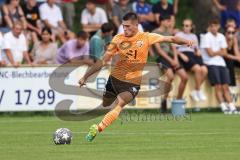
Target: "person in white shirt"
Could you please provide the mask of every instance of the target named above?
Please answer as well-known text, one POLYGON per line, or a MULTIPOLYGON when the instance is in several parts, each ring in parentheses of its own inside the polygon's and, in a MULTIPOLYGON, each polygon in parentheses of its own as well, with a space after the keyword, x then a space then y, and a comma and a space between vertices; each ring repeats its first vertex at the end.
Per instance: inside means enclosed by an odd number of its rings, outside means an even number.
MULTIPOLYGON (((56 3, 55 1, 57 0, 47 0, 47 2, 42 4, 39 9, 40 13, 40 17, 42 21, 43 21, 45 26, 51 29, 54 35, 59 36, 60 40, 61 39, 64 37, 64 33, 67 33, 68 31, 67 27, 63 20, 63 16, 61 11, 59 7, 54 3, 56 3)), ((55 41, 55 37, 53 37, 53 41, 55 41)))
POLYGON ((3 36, 1 32, 0 33, 0 65, 1 67, 6 65, 6 61, 2 58, 2 54, 3 42, 3 36))
POLYGON ((194 73, 195 86, 194 90, 190 93, 191 98, 195 101, 197 102, 199 101, 203 101, 207 99, 203 92, 200 88, 204 81, 206 77, 208 72, 207 68, 203 63, 200 50, 199 50, 197 37, 193 32, 192 34, 193 27, 192 20, 190 19, 185 19, 183 22, 183 31, 176 34, 176 36, 190 40, 194 41, 195 43, 194 47, 191 48, 183 45, 177 46, 178 55, 180 63, 181 63, 186 71, 190 71, 194 73))
POLYGON ((6 61, 7 65, 11 65, 15 67, 19 67, 22 63, 24 58, 26 59, 27 63, 32 65, 32 63, 30 59, 27 51, 28 47, 27 46, 26 39, 23 33, 22 34, 23 27, 22 23, 20 21, 14 22, 12 30, 4 35, 3 42, 3 52, 4 50, 3 59, 6 61))
POLYGON ((229 71, 227 67, 223 57, 227 56, 227 44, 224 35, 218 32, 220 25, 218 20, 212 20, 209 24, 209 32, 204 35, 201 45, 203 56, 203 62, 207 65, 208 69, 208 75, 210 83, 215 87, 216 96, 218 101, 220 104, 221 108, 224 113, 238 113, 234 104, 231 97, 229 87, 230 80, 229 71))
POLYGON ((81 16, 81 23, 84 31, 90 33, 92 35, 98 30, 100 29, 102 24, 108 22, 107 16, 105 11, 102 8, 96 7, 94 0, 88 0, 86 4, 86 8, 82 11, 81 16))

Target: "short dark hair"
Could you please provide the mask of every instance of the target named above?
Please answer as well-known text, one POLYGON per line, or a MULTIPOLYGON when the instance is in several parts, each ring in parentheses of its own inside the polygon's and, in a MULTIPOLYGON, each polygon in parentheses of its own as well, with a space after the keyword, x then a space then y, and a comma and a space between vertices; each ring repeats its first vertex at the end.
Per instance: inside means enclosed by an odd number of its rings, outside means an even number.
POLYGON ((89 38, 89 34, 88 33, 83 31, 79 31, 77 34, 77 38, 80 38, 86 40, 89 38))
POLYGON ((129 12, 125 14, 122 19, 125 21, 129 20, 138 21, 138 17, 136 13, 133 12, 129 12))
POLYGON ((219 19, 216 18, 209 21, 209 26, 213 24, 218 25, 220 24, 219 19))
POLYGON ((89 3, 95 4, 96 2, 93 0, 87 0, 86 4, 89 3))
POLYGON ((11 0, 6 0, 5 3, 6 4, 10 4, 11 2, 11 0))
POLYGON ((45 26, 42 30, 42 33, 46 31, 47 33, 48 31, 48 34, 52 35, 52 32, 50 28, 46 27, 45 26))
POLYGON ((110 32, 114 30, 114 27, 112 23, 104 23, 103 25, 102 23, 101 29, 102 33, 105 33, 110 32))
POLYGON ((237 23, 235 22, 237 21, 233 18, 228 18, 226 22, 226 23, 231 22, 237 23))
POLYGON ((169 15, 162 15, 164 16, 159 16, 159 20, 160 22, 166 20, 170 20, 171 18, 171 16, 169 15))

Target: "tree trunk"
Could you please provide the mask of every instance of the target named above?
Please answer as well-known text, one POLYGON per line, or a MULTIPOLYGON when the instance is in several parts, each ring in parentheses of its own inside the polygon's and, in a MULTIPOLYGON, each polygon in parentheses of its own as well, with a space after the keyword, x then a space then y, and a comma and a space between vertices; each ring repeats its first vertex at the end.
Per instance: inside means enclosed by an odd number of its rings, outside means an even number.
POLYGON ((219 20, 219 12, 215 6, 214 5, 212 1, 213 0, 195 0, 193 1, 194 11, 194 22, 196 26, 196 33, 199 34, 205 32, 208 26, 208 22, 212 19, 214 18, 218 18, 219 20))

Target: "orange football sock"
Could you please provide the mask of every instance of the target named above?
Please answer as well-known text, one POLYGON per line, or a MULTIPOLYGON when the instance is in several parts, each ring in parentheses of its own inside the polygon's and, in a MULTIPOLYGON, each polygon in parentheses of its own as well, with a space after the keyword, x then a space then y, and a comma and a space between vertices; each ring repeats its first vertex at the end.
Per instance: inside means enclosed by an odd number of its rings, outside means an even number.
POLYGON ((98 127, 98 131, 101 132, 112 123, 117 119, 122 109, 122 107, 117 105, 116 107, 105 115, 103 119, 99 124, 98 127))

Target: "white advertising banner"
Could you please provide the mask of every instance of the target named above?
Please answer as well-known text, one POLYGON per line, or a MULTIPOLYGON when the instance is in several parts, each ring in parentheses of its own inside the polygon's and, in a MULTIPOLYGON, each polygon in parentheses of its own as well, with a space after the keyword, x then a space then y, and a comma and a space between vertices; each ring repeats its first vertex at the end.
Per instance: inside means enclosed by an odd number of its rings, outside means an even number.
MULTIPOLYGON (((72 100, 73 104, 71 105, 71 109, 92 109, 96 107, 101 104, 101 96, 105 87, 110 71, 109 69, 102 69, 96 78, 90 78, 86 86, 80 89, 82 92, 76 95, 72 94, 61 93, 50 87, 49 82, 49 77, 57 67, 22 67, 18 68, 0 68, 0 112, 7 111, 53 111, 58 103, 63 100, 72 100), (92 89, 97 89, 97 91, 92 89)), ((83 66, 74 70, 68 75, 67 71, 62 71, 54 74, 54 77, 56 77, 56 84, 59 78, 66 77, 64 81, 65 85, 73 85, 78 88, 78 81, 81 76, 86 72, 87 67, 83 66)), ((140 97, 138 101, 137 99, 138 106, 142 107, 153 108, 159 105, 159 100, 150 99, 151 103, 141 98, 140 97)), ((133 107, 137 106, 136 102, 135 100, 134 106, 130 104, 128 107, 133 107)))
POLYGON ((61 94, 53 90, 49 85, 49 77, 55 68, 56 67, 40 67, 36 68, 26 67, 22 67, 20 68, 1 68, 0 71, 0 111, 33 111, 50 110, 54 110, 54 108, 58 102, 65 98, 68 98, 74 100, 77 98, 75 96, 71 96, 61 94))
MULTIPOLYGON (((62 70, 56 73, 53 71, 58 67, 38 67, 0 68, 0 112, 11 111, 54 111, 58 103, 67 100, 71 100, 72 102, 70 109, 73 110, 87 110, 95 108, 101 104, 102 95, 110 72, 110 68, 104 68, 97 74, 88 80, 87 84, 83 88, 79 88, 78 83, 79 78, 83 76, 87 68, 86 66, 75 68, 69 74, 69 70, 62 70), (66 87, 61 90, 51 88, 49 81, 50 74, 54 79, 53 83, 58 85, 58 88, 66 87), (70 85, 78 91, 75 93, 67 86, 70 85), (64 81, 61 85, 60 78, 64 78, 64 81)), ((146 94, 150 96, 141 96, 142 91, 150 91, 156 89, 156 83, 160 77, 158 67, 154 66, 147 66, 145 69, 142 81, 141 90, 135 100, 126 107, 129 108, 160 108, 161 95, 155 96, 151 92, 146 94)), ((194 87, 194 80, 191 74, 183 97, 186 99, 187 103, 186 107, 190 108, 193 107, 217 107, 218 105, 215 95, 214 88, 209 85, 208 80, 203 84, 202 88, 208 98, 208 100, 204 102, 199 102, 197 103, 191 100, 189 94, 194 87)), ((168 107, 171 107, 171 100, 177 95, 179 80, 177 77, 173 82, 173 86, 168 99, 168 107)), ((235 87, 235 91, 232 96, 237 106, 240 106, 240 91, 239 87, 235 87)), ((239 72, 237 72, 237 85, 240 81, 239 72)), ((160 89, 165 87, 161 86, 160 89)))

